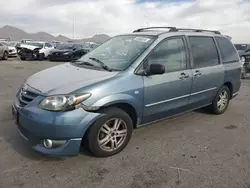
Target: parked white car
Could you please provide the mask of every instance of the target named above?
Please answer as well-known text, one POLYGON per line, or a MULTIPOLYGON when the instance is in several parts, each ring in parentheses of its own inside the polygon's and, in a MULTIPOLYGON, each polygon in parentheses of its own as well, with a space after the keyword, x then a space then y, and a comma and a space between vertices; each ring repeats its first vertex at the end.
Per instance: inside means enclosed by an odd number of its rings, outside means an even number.
POLYGON ((18 48, 18 55, 20 56, 21 60, 32 59, 37 59, 42 60, 48 58, 48 56, 51 50, 55 48, 54 47, 51 43, 38 41, 30 41, 32 42, 21 43, 19 47, 18 48))
POLYGON ((8 46, 4 44, 5 43, 0 41, 0 59, 5 60, 9 59, 8 58, 8 46))
POLYGON ((17 50, 15 46, 16 46, 16 42, 6 41, 2 42, 2 44, 4 44, 8 46, 8 57, 17 57, 17 50))

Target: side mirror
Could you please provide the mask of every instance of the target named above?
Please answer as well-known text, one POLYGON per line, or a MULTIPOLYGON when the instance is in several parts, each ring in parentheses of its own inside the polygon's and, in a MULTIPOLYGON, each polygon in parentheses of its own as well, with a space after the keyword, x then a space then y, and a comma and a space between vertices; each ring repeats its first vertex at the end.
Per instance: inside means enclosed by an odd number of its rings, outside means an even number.
POLYGON ((151 75, 164 74, 165 72, 165 66, 164 66, 161 64, 151 64, 147 66, 145 70, 146 75, 151 75))

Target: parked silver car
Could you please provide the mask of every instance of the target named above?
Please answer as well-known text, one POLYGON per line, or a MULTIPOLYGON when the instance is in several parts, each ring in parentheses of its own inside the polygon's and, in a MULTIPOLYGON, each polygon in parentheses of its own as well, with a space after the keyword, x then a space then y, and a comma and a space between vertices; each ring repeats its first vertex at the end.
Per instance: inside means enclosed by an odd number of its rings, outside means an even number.
POLYGON ((8 58, 8 46, 6 45, 2 42, 0 42, 0 59, 7 60, 8 58))

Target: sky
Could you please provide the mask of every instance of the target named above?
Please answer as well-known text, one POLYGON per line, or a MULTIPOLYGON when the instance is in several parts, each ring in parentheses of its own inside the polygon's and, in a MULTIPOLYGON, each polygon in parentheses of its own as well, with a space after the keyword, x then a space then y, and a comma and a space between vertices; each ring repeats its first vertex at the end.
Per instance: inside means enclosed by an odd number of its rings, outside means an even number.
POLYGON ((124 33, 130 33, 137 28, 151 26, 173 26, 185 28, 191 28, 214 29, 220 30, 223 34, 232 36, 234 42, 250 42, 250 0, 7 0, 9 1, 0 0, 0 26, 9 25, 17 27, 30 33, 44 31, 54 35, 61 34, 71 38, 83 38, 99 34, 107 34, 111 36, 124 33))

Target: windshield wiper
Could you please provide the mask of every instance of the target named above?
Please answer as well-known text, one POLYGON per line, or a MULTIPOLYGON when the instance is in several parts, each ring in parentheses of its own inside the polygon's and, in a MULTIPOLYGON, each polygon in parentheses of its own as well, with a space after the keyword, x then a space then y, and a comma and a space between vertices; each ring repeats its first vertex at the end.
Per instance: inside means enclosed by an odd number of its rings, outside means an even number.
POLYGON ((94 66, 94 65, 88 62, 79 60, 74 60, 70 62, 72 63, 76 63, 78 65, 85 65, 94 66))
POLYGON ((100 60, 96 58, 92 57, 90 57, 88 58, 96 62, 101 65, 102 68, 106 70, 111 72, 113 70, 110 68, 104 63, 100 60))

